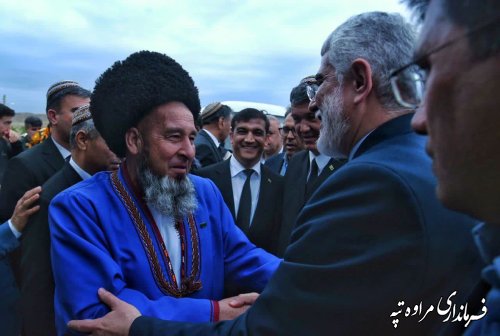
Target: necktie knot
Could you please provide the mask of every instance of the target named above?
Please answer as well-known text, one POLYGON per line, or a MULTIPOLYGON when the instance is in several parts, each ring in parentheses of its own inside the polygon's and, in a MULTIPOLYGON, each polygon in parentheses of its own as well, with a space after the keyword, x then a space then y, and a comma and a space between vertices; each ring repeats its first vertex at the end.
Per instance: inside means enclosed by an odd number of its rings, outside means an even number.
POLYGON ((248 179, 253 174, 254 170, 252 169, 246 169, 243 171, 247 178, 248 179))

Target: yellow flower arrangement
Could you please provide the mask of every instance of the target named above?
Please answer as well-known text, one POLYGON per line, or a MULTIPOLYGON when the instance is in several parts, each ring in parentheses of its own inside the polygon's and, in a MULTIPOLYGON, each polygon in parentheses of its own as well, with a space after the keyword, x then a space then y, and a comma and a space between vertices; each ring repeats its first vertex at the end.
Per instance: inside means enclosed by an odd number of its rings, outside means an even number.
POLYGON ((45 140, 50 136, 50 126, 38 130, 31 138, 31 141, 25 145, 28 146, 26 147, 30 148, 38 144, 43 142, 45 140))

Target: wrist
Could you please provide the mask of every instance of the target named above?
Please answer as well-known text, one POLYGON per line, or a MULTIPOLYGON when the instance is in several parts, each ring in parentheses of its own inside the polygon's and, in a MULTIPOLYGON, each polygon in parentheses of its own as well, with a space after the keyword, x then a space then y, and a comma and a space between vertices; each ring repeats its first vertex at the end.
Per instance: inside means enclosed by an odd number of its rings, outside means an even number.
POLYGON ((220 317, 220 307, 219 302, 215 300, 211 300, 212 316, 212 322, 218 322, 220 317))

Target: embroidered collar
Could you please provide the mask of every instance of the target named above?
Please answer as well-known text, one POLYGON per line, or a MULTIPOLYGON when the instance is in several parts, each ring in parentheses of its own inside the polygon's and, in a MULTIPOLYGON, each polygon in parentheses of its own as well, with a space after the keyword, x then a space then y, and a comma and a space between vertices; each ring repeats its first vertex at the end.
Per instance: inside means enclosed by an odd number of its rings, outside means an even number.
POLYGON ((134 188, 127 170, 126 165, 121 165, 123 179, 132 189, 135 197, 138 201, 138 204, 135 203, 126 188, 124 184, 120 179, 117 171, 110 174, 111 182, 116 192, 121 199, 127 210, 137 231, 144 249, 147 255, 151 270, 155 280, 161 291, 167 295, 175 297, 183 297, 201 289, 202 285, 200 279, 200 241, 193 213, 188 216, 188 224, 189 238, 191 242, 191 272, 187 277, 187 264, 188 256, 187 251, 186 228, 182 219, 178 220, 176 224, 181 242, 181 285, 179 289, 170 259, 169 255, 158 228, 151 213, 143 200, 142 193, 137 193, 137 188, 134 188), (138 206, 142 210, 151 226, 155 238, 162 251, 161 255, 167 270, 168 276, 166 278, 154 247, 153 240, 139 211, 138 206))

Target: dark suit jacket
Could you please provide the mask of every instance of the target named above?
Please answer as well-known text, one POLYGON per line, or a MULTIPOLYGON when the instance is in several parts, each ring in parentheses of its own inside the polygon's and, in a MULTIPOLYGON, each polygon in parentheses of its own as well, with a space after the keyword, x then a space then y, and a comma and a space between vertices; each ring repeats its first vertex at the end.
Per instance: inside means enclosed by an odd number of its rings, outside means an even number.
MULTIPOLYGON (((310 163, 308 149, 295 154, 288 163, 287 171, 285 175, 283 201, 283 209, 282 222, 279 236, 278 251, 278 256, 282 257, 290 241, 290 237, 295 225, 298 215, 311 195, 306 193, 306 186, 310 163)), ((331 174, 339 169, 345 162, 336 160, 332 158, 321 172, 311 189, 314 192, 331 174)))
POLYGON ((194 141, 196 152, 196 157, 200 163, 203 168, 209 165, 223 161, 221 154, 218 149, 218 144, 215 144, 208 133, 202 129, 198 133, 194 141))
POLYGON ((21 263, 22 282, 21 287, 21 302, 23 321, 23 329, 26 336, 39 335, 56 335, 54 312, 54 283, 50 255, 50 240, 48 220, 48 209, 50 201, 60 192, 79 182, 81 178, 67 161, 61 170, 55 174, 43 184, 40 202, 40 210, 30 218, 21 240, 21 248, 22 252, 21 263))
POLYGON ((424 151, 425 137, 416 135, 410 128, 411 115, 405 115, 385 123, 368 136, 350 161, 327 179, 313 195, 298 217, 298 227, 294 232, 284 260, 254 305, 244 314, 232 321, 225 321, 216 325, 202 324, 188 326, 156 320, 151 323, 147 317, 138 318, 133 324, 130 335, 390 335, 436 335, 451 322, 442 322, 446 317, 436 313, 439 298, 443 297, 442 309, 447 309, 446 299, 456 290, 458 294, 451 299, 458 309, 479 277, 481 265, 469 231, 476 222, 470 218, 445 209, 435 196, 436 181, 431 170, 431 161, 424 151), (406 307, 412 312, 421 302, 423 311, 417 315, 405 317, 406 307), (431 304, 436 309, 419 322, 431 304), (393 324, 394 318, 400 320, 396 329, 393 324), (403 306, 398 306, 399 301, 404 301, 403 306), (395 317, 389 316, 401 310, 395 317))
POLYGON ((285 152, 284 150, 283 152, 275 155, 266 160, 264 164, 265 166, 275 173, 279 175, 284 162, 284 158, 285 152))
MULTIPOLYGON (((280 223, 282 202, 281 197, 283 190, 283 178, 279 175, 272 172, 266 167, 261 164, 261 176, 259 198, 249 230, 243 230, 251 242, 271 253, 276 253, 276 246, 280 223)), ((207 167, 196 172, 199 176, 211 179, 220 190, 226 204, 230 210, 234 220, 236 217, 230 169, 230 159, 226 161, 207 167)))
POLYGON ((9 160, 1 185, 0 194, 0 222, 4 222, 10 218, 17 202, 27 190, 43 184, 46 180, 59 170, 64 165, 64 160, 52 140, 47 139, 42 143, 28 150, 23 152, 9 160))

